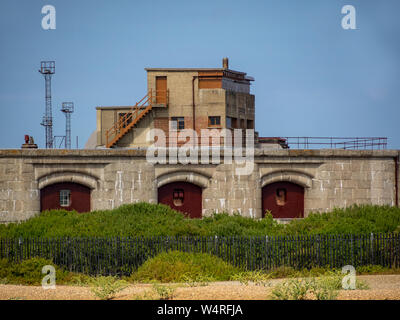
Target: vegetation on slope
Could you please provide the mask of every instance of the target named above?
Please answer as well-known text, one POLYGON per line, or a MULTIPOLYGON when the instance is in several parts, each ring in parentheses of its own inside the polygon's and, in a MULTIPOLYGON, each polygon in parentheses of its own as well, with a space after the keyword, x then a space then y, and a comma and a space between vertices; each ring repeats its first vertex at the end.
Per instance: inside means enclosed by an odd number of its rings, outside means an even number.
POLYGON ((258 220, 237 215, 218 214, 198 220, 185 218, 182 214, 171 209, 167 206, 158 204, 139 203, 135 204, 125 205, 113 210, 96 211, 82 214, 63 210, 46 211, 24 222, 5 225, 0 225, 0 238, 21 238, 44 237, 48 238, 65 237, 112 237, 119 236, 123 237, 178 236, 248 236, 300 235, 323 234, 354 234, 400 232, 400 208, 385 206, 376 206, 366 205, 334 210, 328 213, 312 213, 305 219, 295 220, 285 225, 280 224, 273 220, 271 215, 267 214, 265 219, 258 220))

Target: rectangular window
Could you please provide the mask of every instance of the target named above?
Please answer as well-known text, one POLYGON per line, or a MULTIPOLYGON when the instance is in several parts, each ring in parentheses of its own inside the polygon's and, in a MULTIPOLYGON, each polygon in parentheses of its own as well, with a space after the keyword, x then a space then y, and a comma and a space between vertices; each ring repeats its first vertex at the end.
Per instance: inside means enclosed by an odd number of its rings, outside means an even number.
POLYGON ((232 128, 232 118, 231 117, 227 117, 226 120, 226 128, 232 128))
POLYGON ((71 203, 71 191, 69 190, 60 190, 60 206, 63 207, 69 207, 71 203))
POLYGON ((220 126, 221 124, 221 120, 220 116, 212 116, 208 117, 208 126, 211 127, 220 126))
POLYGON ((237 124, 238 124, 237 118, 231 118, 232 125, 231 128, 237 128, 237 124))
POLYGON ((132 116, 130 116, 129 117, 130 113, 126 114, 128 113, 119 113, 119 121, 123 121, 122 126, 124 128, 129 125, 132 121, 132 116))
POLYGON ((247 120, 247 129, 254 129, 254 121, 252 120, 247 120))
POLYGON ((171 120, 171 129, 176 130, 183 130, 185 128, 184 121, 184 117, 172 117, 171 120))

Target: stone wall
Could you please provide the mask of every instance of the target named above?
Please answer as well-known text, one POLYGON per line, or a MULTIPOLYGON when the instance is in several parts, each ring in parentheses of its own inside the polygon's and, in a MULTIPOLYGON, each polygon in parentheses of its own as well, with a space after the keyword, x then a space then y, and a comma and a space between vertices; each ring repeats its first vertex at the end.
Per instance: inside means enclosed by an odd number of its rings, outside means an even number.
MULTIPOLYGON (((395 159, 400 153, 396 150, 355 151, 345 150, 255 150, 254 170, 247 176, 240 176, 235 173, 236 164, 152 164, 146 161, 146 150, 121 150, 0 150, 0 222, 10 222, 28 219, 40 211, 40 189, 57 182, 76 182, 91 188, 91 210, 111 209, 126 203, 133 203, 141 201, 157 203, 157 188, 169 182, 184 181, 195 183, 203 188, 203 215, 209 215, 214 211, 240 212, 242 215, 257 218, 261 217, 261 188, 267 184, 279 181, 290 181, 305 187, 305 215, 312 211, 326 211, 333 208, 365 203, 395 205, 395 159)), ((400 171, 397 178, 400 179, 400 171)))

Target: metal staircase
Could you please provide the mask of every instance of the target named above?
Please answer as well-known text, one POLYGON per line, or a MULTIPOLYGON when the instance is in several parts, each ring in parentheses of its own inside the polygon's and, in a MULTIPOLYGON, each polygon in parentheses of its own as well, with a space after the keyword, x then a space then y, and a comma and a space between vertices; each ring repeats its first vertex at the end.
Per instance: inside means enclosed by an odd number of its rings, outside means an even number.
POLYGON ((153 95, 153 90, 150 90, 146 96, 144 97, 132 107, 130 111, 125 114, 118 119, 111 128, 106 131, 106 147, 110 148, 116 145, 118 141, 124 137, 136 124, 152 110, 153 104, 157 104, 157 98, 165 98, 165 103, 161 103, 166 107, 168 104, 168 90, 161 91, 159 90, 156 91, 156 95, 153 95))

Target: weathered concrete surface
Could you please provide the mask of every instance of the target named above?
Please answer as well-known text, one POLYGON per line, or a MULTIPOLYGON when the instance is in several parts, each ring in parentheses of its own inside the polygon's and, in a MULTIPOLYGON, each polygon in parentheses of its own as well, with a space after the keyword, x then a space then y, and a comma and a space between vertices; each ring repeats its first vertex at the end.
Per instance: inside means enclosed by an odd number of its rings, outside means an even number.
MULTIPOLYGON (((364 150, 360 151, 348 150, 255 150, 254 171, 249 176, 238 176, 235 172, 235 164, 151 164, 146 159, 146 150, 121 149, 111 150, 0 150, 0 222, 10 222, 28 219, 40 211, 40 189, 52 183, 72 181, 91 187, 91 208, 94 210, 114 208, 125 203, 134 203, 140 201, 157 202, 157 188, 164 184, 175 181, 188 181, 203 187, 203 215, 208 215, 215 211, 239 212, 243 215, 257 218, 261 217, 261 190, 263 186, 276 181, 291 181, 305 187, 305 215, 314 210, 325 211, 333 208, 365 203, 395 205, 395 159, 400 154, 399 150, 364 150)), ((400 179, 400 171, 396 178, 400 179)))

